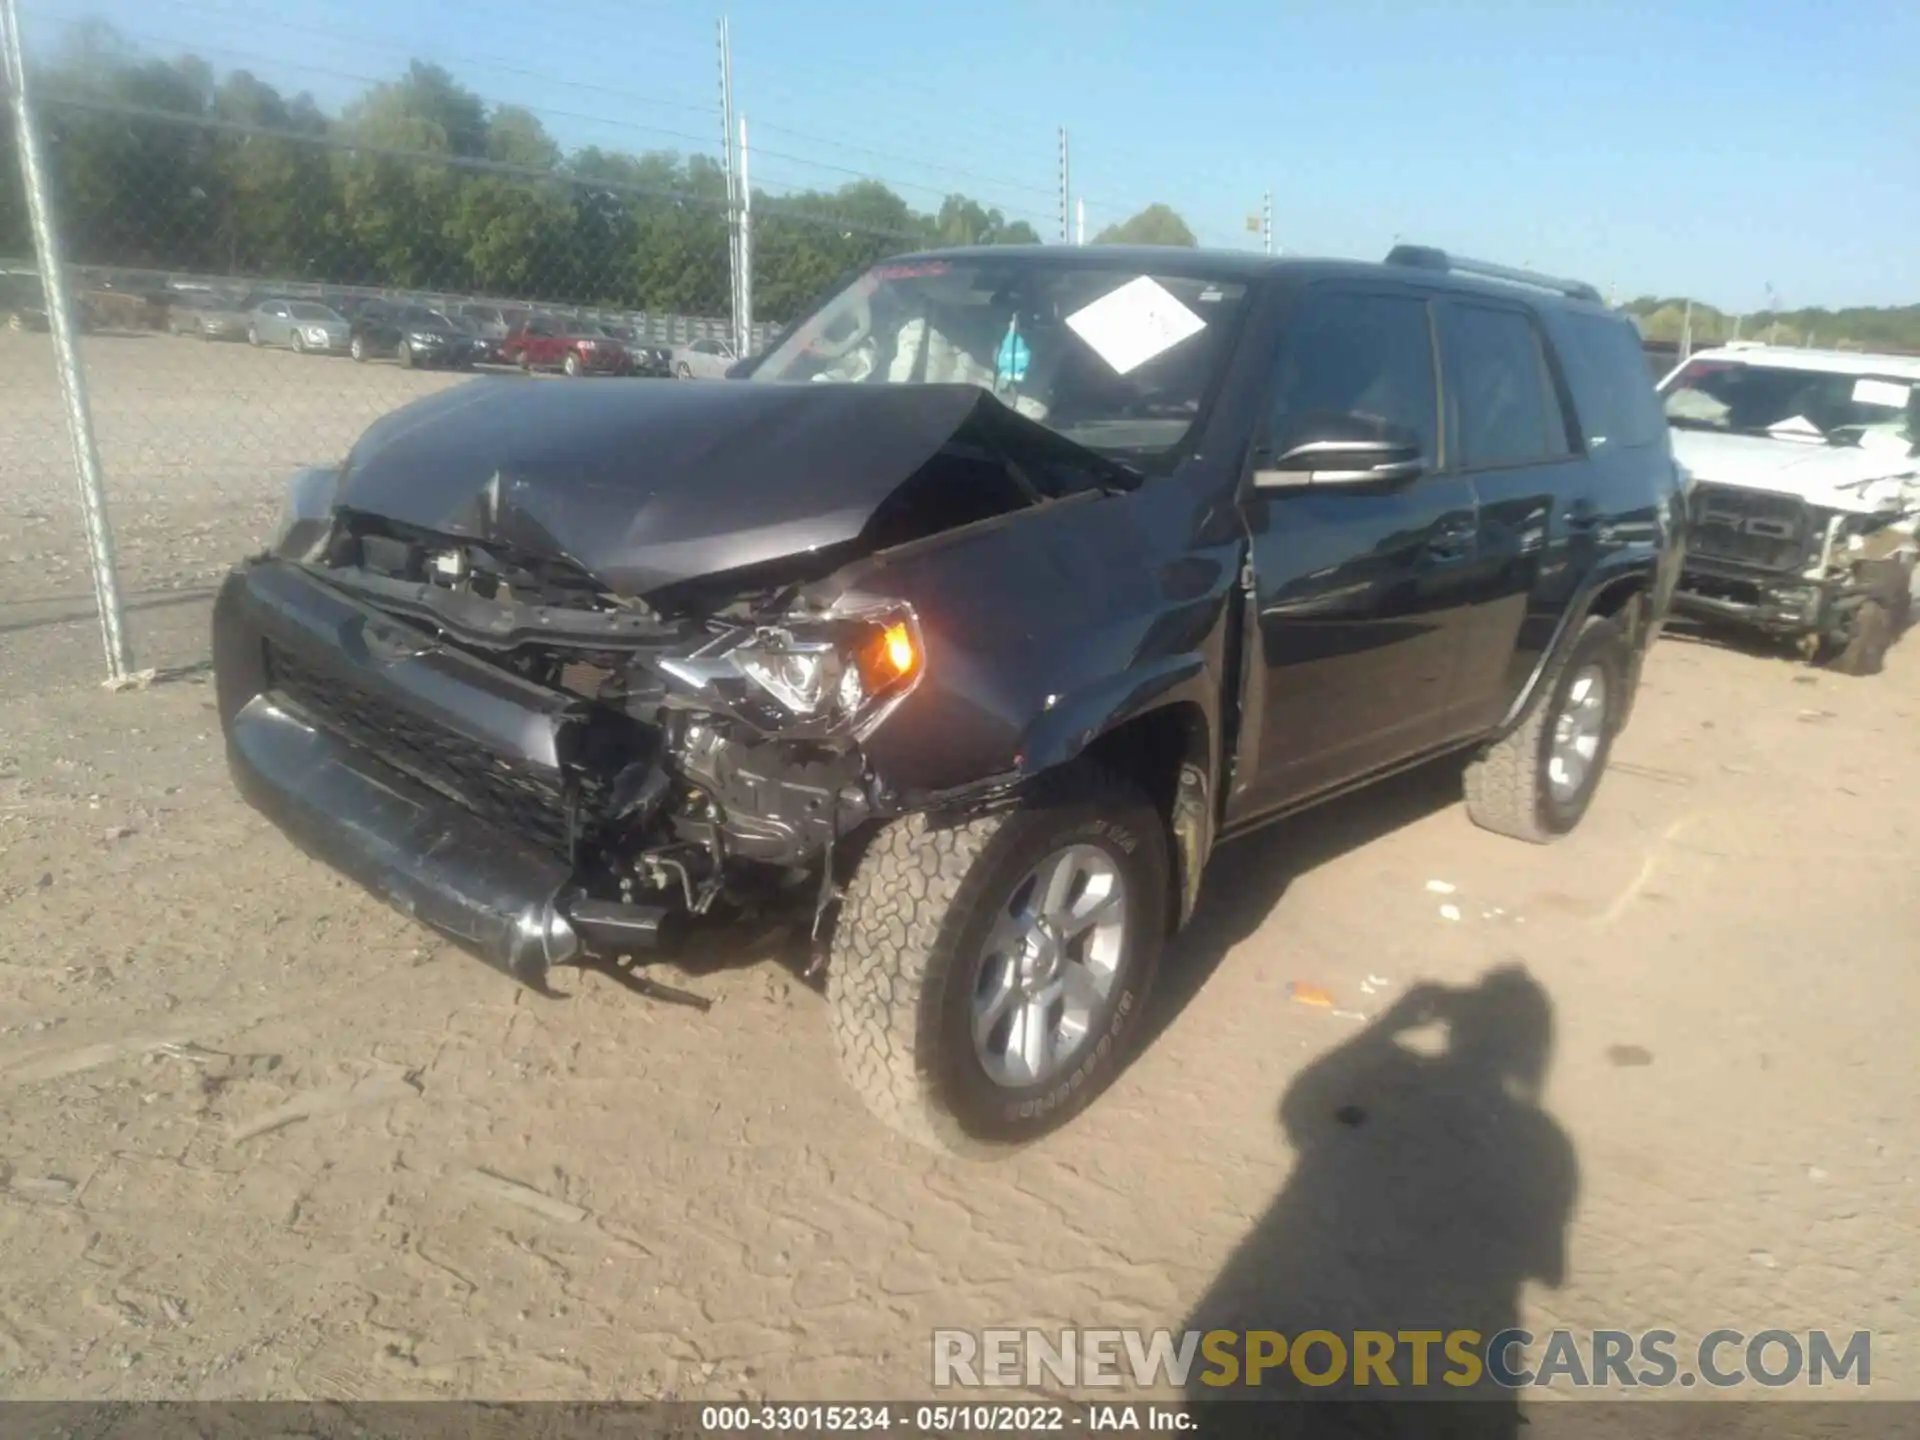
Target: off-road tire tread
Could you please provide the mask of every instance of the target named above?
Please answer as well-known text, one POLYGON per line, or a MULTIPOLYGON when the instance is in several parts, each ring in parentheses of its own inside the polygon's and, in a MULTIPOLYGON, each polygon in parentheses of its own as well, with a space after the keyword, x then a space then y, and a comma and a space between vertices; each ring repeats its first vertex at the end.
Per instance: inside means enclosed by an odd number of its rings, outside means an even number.
MULTIPOLYGON (((1519 727, 1492 744, 1466 766, 1463 779, 1466 808, 1472 821, 1482 829, 1534 844, 1550 844, 1561 836, 1542 822, 1544 773, 1540 758, 1545 728, 1552 721, 1559 685, 1571 658, 1588 644, 1590 634, 1603 627, 1619 636, 1619 627, 1608 617, 1589 617, 1573 643, 1566 646, 1539 681, 1538 700, 1519 727)), ((1621 697, 1614 702, 1617 719, 1621 697)))
MULTIPOLYGON (((1008 1153, 1013 1144, 980 1139, 967 1133, 941 1100, 937 1078, 941 1063, 939 1015, 920 1003, 929 982, 939 983, 957 958, 951 951, 965 922, 949 925, 950 917, 966 917, 979 902, 992 866, 980 863, 1017 811, 1010 808, 945 823, 916 812, 887 823, 874 836, 846 886, 836 920, 827 974, 827 995, 837 1055, 844 1077, 874 1115, 898 1134, 936 1150, 975 1160, 1008 1153)), ((1109 771, 1083 760, 1038 783, 1068 790, 1074 798, 1128 808, 1147 803, 1135 785, 1109 771)))
POLYGON ((1887 653, 1895 636, 1897 623, 1887 604, 1879 599, 1869 599, 1855 613, 1852 634, 1844 646, 1835 653, 1827 668, 1840 675, 1859 678, 1875 676, 1883 671, 1887 653))

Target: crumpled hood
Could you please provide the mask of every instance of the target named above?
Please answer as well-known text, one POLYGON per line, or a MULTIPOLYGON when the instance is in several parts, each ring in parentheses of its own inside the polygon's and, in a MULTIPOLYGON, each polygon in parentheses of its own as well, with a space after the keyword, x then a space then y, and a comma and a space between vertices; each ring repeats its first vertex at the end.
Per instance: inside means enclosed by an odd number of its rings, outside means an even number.
POLYGON ((1740 434, 1726 434, 1677 428, 1671 434, 1676 456, 1698 481, 1797 496, 1823 508, 1863 512, 1905 508, 1920 502, 1919 461, 1895 449, 1826 445, 1740 434))
POLYGON ((488 378, 436 394, 387 415, 368 429, 347 461, 337 501, 344 506, 434 531, 571 559, 616 592, 638 596, 679 581, 776 560, 856 539, 882 502, 938 452, 981 407, 1006 408, 978 387, 629 381, 553 381, 488 378))

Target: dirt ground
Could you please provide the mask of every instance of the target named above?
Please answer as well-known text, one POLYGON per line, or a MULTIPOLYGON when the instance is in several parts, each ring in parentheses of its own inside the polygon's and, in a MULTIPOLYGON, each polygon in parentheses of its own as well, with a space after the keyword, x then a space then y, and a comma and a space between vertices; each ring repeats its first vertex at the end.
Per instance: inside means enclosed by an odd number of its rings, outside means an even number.
POLYGON ((708 1014, 648 1001, 599 973, 573 973, 560 1001, 528 994, 301 858, 227 784, 204 666, 209 589, 228 562, 264 536, 287 468, 336 455, 375 413, 450 378, 159 339, 87 340, 139 665, 166 671, 150 689, 106 694, 46 337, 0 335, 0 1276, 0 1392, 14 1398, 856 1397, 924 1395, 935 1326, 1180 1326, 1220 1295, 1284 1283, 1382 1329, 1463 1321, 1407 1308, 1435 1291, 1404 1284, 1405 1236, 1373 1232, 1382 1194, 1406 1196, 1434 1253, 1485 1256, 1477 1282, 1532 1327, 1874 1330, 1873 1394, 1920 1398, 1919 1096, 1911 1021, 1920 1003, 1920 898, 1913 885, 1920 756, 1920 642, 1870 681, 1811 674, 1788 660, 1671 637, 1655 651, 1640 706, 1584 828, 1561 845, 1534 849, 1472 829, 1441 766, 1224 849, 1158 995, 1155 1037, 1110 1094, 1067 1131, 1006 1161, 968 1164, 923 1154, 873 1124, 837 1078, 821 1003, 755 937, 737 937, 677 980, 717 1001, 708 1014), (1467 986, 1507 964, 1522 964, 1551 1002, 1552 1048, 1543 1106, 1489 1168, 1466 1177, 1350 1115, 1373 1182, 1354 1204, 1291 1204, 1308 1161, 1282 1128, 1280 1104, 1305 1065, 1351 1043, 1416 980, 1467 986), (1508 1228, 1532 1234, 1547 1262, 1497 1255, 1508 1228), (1300 1004, 1289 982, 1324 987, 1332 1007, 1300 1004))

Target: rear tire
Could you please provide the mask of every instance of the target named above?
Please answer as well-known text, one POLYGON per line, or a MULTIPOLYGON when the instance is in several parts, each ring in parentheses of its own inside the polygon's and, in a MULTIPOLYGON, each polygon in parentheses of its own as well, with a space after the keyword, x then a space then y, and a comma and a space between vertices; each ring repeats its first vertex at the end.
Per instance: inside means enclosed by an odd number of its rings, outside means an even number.
POLYGON ((579 378, 582 372, 582 365, 578 354, 574 352, 569 352, 564 359, 562 367, 564 374, 570 378, 579 378))
POLYGON ((263 343, 259 332, 257 326, 250 326, 248 332, 247 338, 250 345, 256 348, 262 347, 263 343))
POLYGON ((1586 621, 1570 649, 1541 680, 1541 698, 1518 728, 1494 743, 1468 765, 1464 777, 1468 815, 1479 827, 1531 843, 1546 844, 1572 831, 1584 816, 1603 774, 1622 716, 1631 664, 1631 651, 1617 623, 1597 616, 1586 621))
POLYGON ((306 340, 297 330, 291 337, 291 348, 294 353, 304 355, 307 349, 306 340))
POLYGON ((369 357, 367 342, 363 335, 355 335, 350 338, 349 353, 352 360, 357 363, 366 363, 369 357))
POLYGON ((680 361, 675 368, 677 377, 683 380, 689 380, 693 378, 691 367, 686 361, 680 361))
POLYGON ((1170 864, 1163 820, 1146 796, 1125 779, 1087 763, 1041 779, 1020 807, 948 822, 915 813, 881 828, 852 875, 834 930, 826 981, 841 1071, 875 1116, 908 1139, 952 1154, 987 1155, 1037 1139, 1081 1111, 1116 1077, 1143 1018, 1167 931, 1170 864), (1055 865, 1066 871, 1063 902, 1048 907, 1040 893, 1055 865), (1037 1053, 1014 1039, 1021 1032, 1043 1037, 1037 1053), (1020 966, 1023 942, 1045 947, 1020 966), (1042 911, 1060 922, 1034 920, 1042 911))

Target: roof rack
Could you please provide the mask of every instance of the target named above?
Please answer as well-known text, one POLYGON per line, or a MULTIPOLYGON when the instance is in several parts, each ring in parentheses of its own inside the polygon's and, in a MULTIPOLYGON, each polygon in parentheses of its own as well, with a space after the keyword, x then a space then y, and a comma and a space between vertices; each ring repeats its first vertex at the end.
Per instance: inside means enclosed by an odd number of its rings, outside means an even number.
POLYGON ((1502 281, 1549 291, 1576 300, 1603 303, 1603 295, 1593 286, 1584 282, 1553 277, 1522 269, 1469 259, 1429 246, 1398 244, 1386 256, 1386 263, 1502 281))

